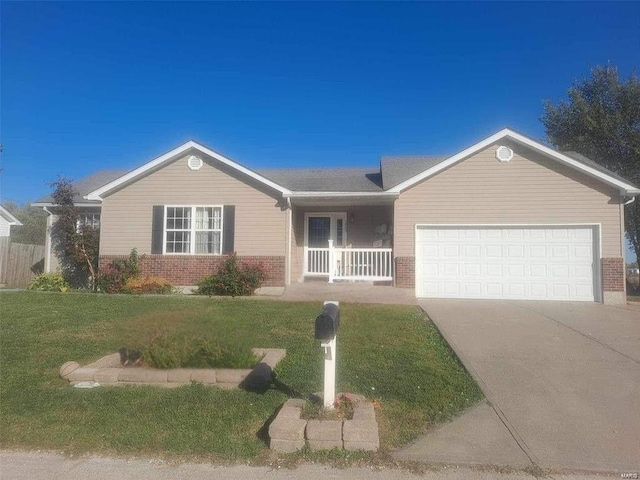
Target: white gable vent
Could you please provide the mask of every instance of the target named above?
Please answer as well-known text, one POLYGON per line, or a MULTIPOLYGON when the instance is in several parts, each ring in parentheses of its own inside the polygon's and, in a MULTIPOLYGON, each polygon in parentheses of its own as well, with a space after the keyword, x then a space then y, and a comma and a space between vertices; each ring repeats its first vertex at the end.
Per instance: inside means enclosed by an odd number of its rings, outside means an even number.
POLYGON ((496 153, 495 155, 497 160, 501 162, 509 162, 513 157, 513 151, 509 148, 505 146, 500 146, 496 149, 496 153))
POLYGON ((202 159, 200 157, 191 155, 187 160, 188 166, 192 171, 198 170, 202 167, 203 163, 202 159))

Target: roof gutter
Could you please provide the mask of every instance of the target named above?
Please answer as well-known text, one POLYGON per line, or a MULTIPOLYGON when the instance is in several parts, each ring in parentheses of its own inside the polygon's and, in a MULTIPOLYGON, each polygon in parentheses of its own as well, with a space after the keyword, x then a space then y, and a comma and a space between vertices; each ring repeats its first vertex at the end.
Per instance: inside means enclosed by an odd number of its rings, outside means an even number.
POLYGON ((397 198, 400 193, 390 192, 328 192, 306 191, 299 192, 294 192, 283 194, 283 198, 325 198, 360 197, 384 197, 397 198))

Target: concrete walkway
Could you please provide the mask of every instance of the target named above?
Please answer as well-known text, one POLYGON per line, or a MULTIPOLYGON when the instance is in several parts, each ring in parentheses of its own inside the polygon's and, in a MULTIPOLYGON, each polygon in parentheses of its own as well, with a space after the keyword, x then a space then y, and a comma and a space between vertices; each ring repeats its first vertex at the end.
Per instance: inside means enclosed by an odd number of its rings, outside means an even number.
POLYGON ((615 307, 589 303, 429 300, 420 302, 482 389, 489 403, 467 412, 451 423, 429 433, 410 446, 396 453, 398 458, 429 462, 501 464, 519 466, 528 463, 542 467, 614 472, 640 472, 640 308, 634 305, 615 307))

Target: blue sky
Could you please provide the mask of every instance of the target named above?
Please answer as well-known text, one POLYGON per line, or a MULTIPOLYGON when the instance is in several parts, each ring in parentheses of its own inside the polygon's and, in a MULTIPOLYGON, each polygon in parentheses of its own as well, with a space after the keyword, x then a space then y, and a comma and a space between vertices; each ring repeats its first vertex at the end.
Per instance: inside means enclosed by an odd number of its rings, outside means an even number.
POLYGON ((192 138, 252 168, 300 166, 376 165, 382 154, 452 154, 507 125, 540 140, 545 138, 540 120, 543 99, 560 100, 573 81, 588 76, 591 67, 609 63, 618 67, 624 77, 640 64, 640 3, 457 3, 168 3, 76 3, 2 2, 1 7, 1 84, 0 133, 4 148, 0 189, 1 200, 31 201, 49 192, 46 184, 61 175, 77 179, 103 168, 133 168, 192 138))

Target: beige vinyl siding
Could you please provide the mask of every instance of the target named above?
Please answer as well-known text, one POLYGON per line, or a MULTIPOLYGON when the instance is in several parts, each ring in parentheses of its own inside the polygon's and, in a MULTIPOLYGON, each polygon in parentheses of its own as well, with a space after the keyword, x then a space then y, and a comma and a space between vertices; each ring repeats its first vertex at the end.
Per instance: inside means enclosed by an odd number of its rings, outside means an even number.
POLYGON ((128 254, 134 246, 141 253, 150 253, 152 228, 152 206, 157 205, 235 205, 235 251, 240 255, 265 256, 284 256, 286 249, 286 214, 278 204, 279 194, 220 163, 199 153, 205 162, 200 170, 192 171, 187 167, 187 155, 173 162, 106 197, 103 202, 100 254, 105 255, 115 255, 128 254))
POLYGON ((514 151, 514 158, 509 163, 500 163, 495 158, 496 144, 402 192, 395 205, 395 231, 394 244, 396 257, 414 256, 414 224, 423 223, 444 224, 559 224, 600 223, 602 227, 602 257, 622 257, 622 227, 620 211, 620 197, 618 191, 595 179, 516 144, 508 144, 514 151))

